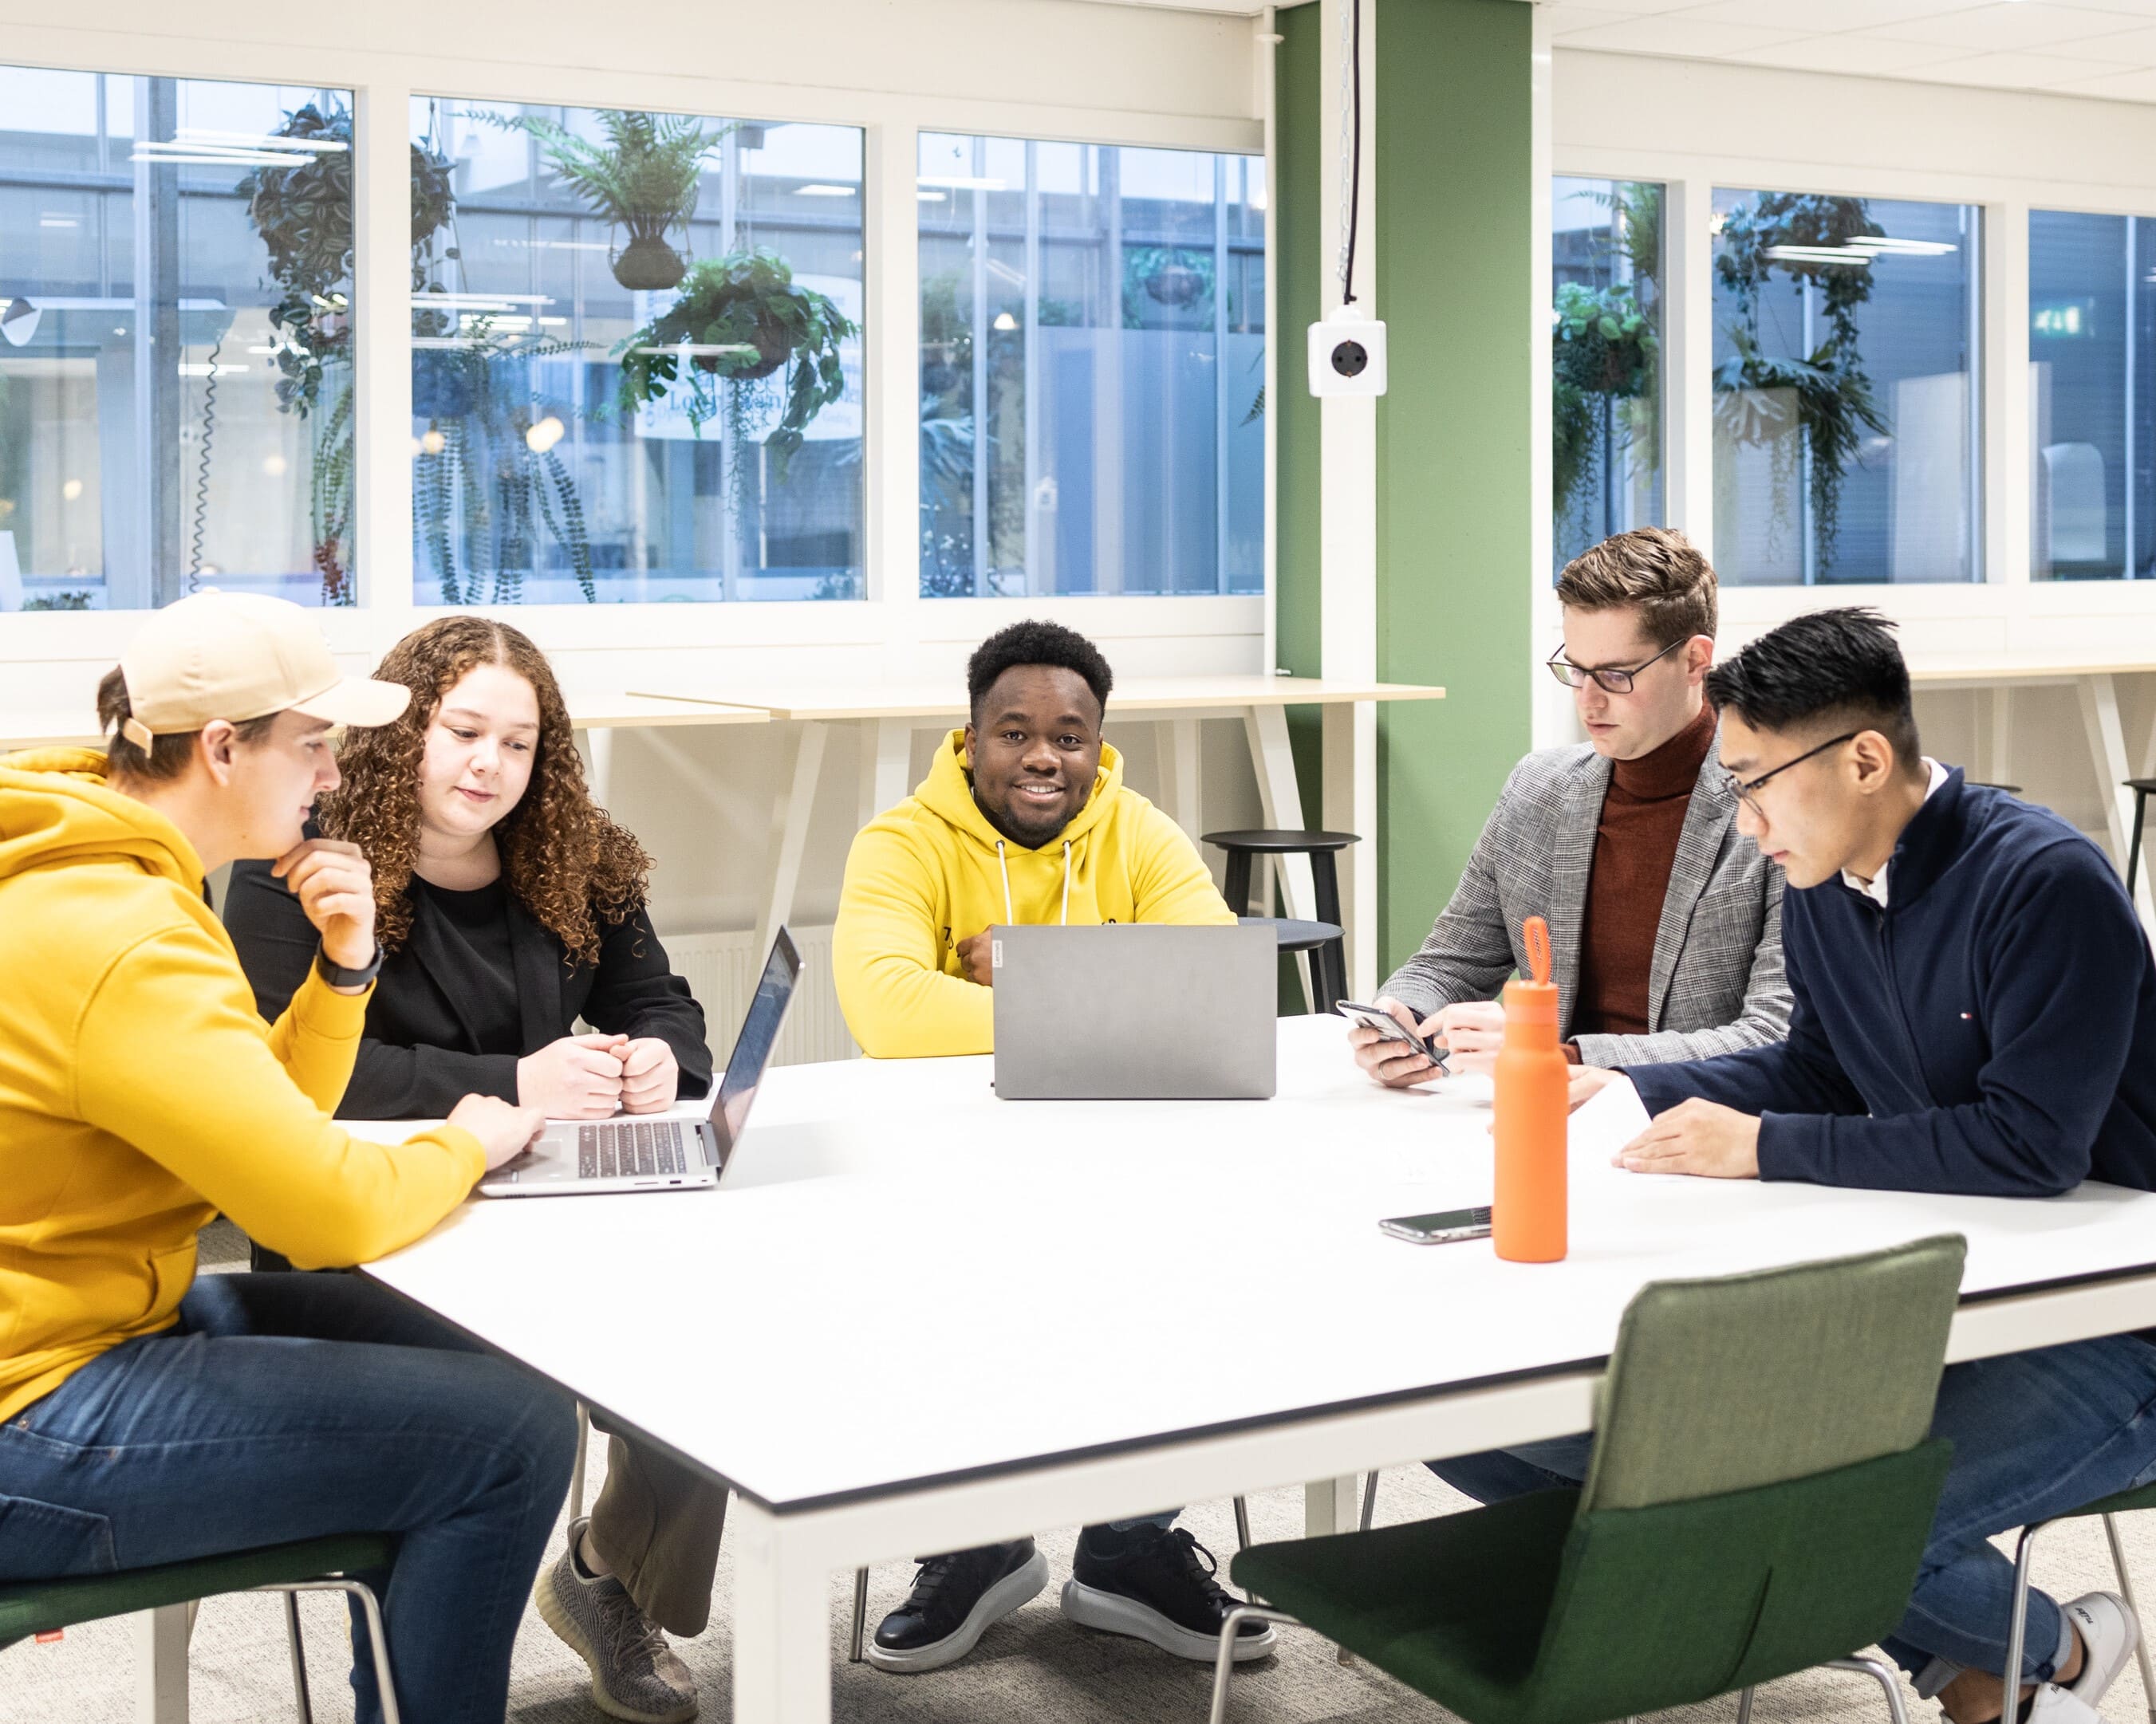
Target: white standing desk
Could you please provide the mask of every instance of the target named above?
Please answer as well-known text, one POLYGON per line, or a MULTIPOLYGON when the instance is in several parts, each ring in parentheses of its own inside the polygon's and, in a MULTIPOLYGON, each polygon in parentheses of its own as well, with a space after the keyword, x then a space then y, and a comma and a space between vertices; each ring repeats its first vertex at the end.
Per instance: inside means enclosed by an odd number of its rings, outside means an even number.
MULTIPOLYGON (((2133 795, 2123 784, 2131 777, 2156 775, 2156 725, 2143 745, 2138 766, 2129 755, 2120 716, 2118 679, 2156 673, 2156 660, 2095 657, 1942 659, 1911 664, 1912 683, 1917 692, 1967 689, 1979 692, 1983 704, 1978 747, 1979 772, 1987 779, 2011 779, 2011 697, 2015 688, 2070 685, 2076 689, 2090 757, 2102 794, 2110 851, 2122 874, 2126 870, 2133 795)), ((2156 927, 2145 856, 2136 895, 2144 925, 2156 927)))
POLYGON ((1444 1094, 1380 1090, 1351 1065, 1337 1018, 1283 1021, 1281 1095, 1271 1103, 998 1103, 987 1058, 792 1066, 771 1072, 739 1155, 716 1193, 475 1203, 370 1273, 734 1489, 736 1724, 823 1724, 829 1718, 829 1577, 856 1567, 1307 1480, 1311 1530, 1352 1525, 1356 1472, 1582 1429, 1624 1306, 1649 1280, 1738 1271, 1961 1231, 1971 1247, 1949 1357, 1964 1358, 2156 1324, 2156 1196, 2093 1185, 2051 1202, 1933 1197, 1627 1175, 1607 1157, 1636 1126, 1636 1103, 1606 1092, 1573 1125, 1572 1256, 1554 1266, 1503 1265, 1486 1242, 1420 1249, 1380 1235, 1378 1218, 1489 1201, 1487 1081, 1460 1078, 1444 1094), (946 1265, 973 1290, 931 1346, 878 1347, 872 1317, 946 1265), (624 1321, 592 1285, 634 1288, 639 1308, 695 1313, 683 1326, 624 1321), (532 1271, 572 1250, 590 1271, 570 1283, 532 1271))
MULTIPOLYGON (((767 890, 754 950, 766 950, 776 928, 789 919, 827 742, 833 726, 853 726, 860 739, 856 829, 911 793, 911 755, 914 732, 963 724, 969 716, 963 688, 939 685, 865 688, 792 686, 651 689, 644 695, 695 706, 753 706, 777 720, 798 722, 788 792, 774 808, 767 890)), ((1299 829, 1305 823, 1285 711, 1290 706, 1347 706, 1445 698, 1443 688, 1426 685, 1252 675, 1141 679, 1118 685, 1111 697, 1106 728, 1132 721, 1162 726, 1165 807, 1195 843, 1203 833, 1198 721, 1212 716, 1241 719, 1258 786, 1264 825, 1299 829)), ((1375 987, 1375 823, 1359 832, 1363 842, 1342 864, 1351 988, 1375 987)), ((1283 858, 1283 889, 1291 917, 1316 916, 1309 860, 1283 858)), ((1351 775, 1374 772, 1374 758, 1350 762, 1351 775)))

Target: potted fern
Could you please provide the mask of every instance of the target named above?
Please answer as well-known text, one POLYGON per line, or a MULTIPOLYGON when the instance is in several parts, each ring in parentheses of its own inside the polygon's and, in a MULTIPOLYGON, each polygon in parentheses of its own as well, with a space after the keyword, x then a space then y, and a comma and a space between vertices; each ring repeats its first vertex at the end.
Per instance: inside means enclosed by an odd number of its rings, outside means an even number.
POLYGON ((629 244, 610 258, 615 280, 630 290, 665 290, 681 282, 688 264, 666 237, 671 228, 688 222, 698 205, 703 158, 733 127, 711 131, 696 117, 604 109, 597 115, 605 141, 603 144, 578 136, 551 119, 522 115, 503 122, 536 138, 556 175, 601 217, 627 231, 629 244))
POLYGON ((615 350, 623 367, 618 404, 627 413, 665 398, 685 380, 690 387, 683 406, 697 430, 721 411, 718 385, 728 385, 727 404, 738 417, 746 404, 744 391, 786 369, 783 413, 764 442, 773 455, 774 477, 783 481, 788 462, 804 441, 803 431, 819 412, 844 393, 840 343, 859 331, 828 295, 796 284, 783 258, 759 247, 691 265, 673 306, 633 333, 615 350), (685 378, 680 361, 685 351, 690 362, 685 378))

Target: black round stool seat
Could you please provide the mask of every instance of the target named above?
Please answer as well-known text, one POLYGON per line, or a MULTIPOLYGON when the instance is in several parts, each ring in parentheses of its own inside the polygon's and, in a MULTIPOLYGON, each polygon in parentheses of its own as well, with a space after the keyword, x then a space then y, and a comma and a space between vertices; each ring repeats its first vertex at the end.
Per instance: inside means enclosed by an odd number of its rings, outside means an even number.
POLYGON ((1269 854, 1301 854, 1340 851, 1360 841, 1358 834, 1317 830, 1270 829, 1246 829, 1204 834, 1203 841, 1229 851, 1269 854))
POLYGON ((1318 949, 1344 937, 1342 929, 1335 924, 1312 920, 1244 916, 1238 917, 1241 923, 1268 925, 1275 930, 1280 952, 1291 953, 1318 949))

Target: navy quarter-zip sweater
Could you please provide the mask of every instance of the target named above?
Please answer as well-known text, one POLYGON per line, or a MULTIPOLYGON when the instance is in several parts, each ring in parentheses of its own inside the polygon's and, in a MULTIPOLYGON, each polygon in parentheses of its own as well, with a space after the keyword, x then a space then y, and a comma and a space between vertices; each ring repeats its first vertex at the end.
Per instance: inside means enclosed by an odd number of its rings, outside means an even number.
POLYGON ((1835 879, 1784 897, 1783 936, 1794 1005, 1786 1042, 1695 1061, 1627 1069, 1650 1115, 1696 1095, 1760 1116, 1759 1177, 1849 1187, 1999 1196, 2056 1195, 2089 1178, 2156 1190, 2156 961, 2116 871, 2094 846, 2053 813, 1966 782, 1958 768, 1909 822, 1889 863, 1887 908, 1835 879))

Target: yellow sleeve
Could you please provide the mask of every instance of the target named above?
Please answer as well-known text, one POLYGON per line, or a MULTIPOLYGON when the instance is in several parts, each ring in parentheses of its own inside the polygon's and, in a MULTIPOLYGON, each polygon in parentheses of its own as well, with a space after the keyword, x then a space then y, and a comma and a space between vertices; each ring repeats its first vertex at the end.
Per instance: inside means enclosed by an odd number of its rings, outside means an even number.
POLYGON ((860 832, 850 848, 833 938, 834 981, 841 1008, 854 1037, 866 1054, 877 1058, 929 1057, 992 1052, 994 1006, 990 989, 942 972, 935 885, 923 859, 905 837, 878 823, 860 832))
POLYGON ((259 1242, 305 1268, 350 1265, 382 1256, 422 1236, 461 1202, 484 1170, 484 1152, 470 1132, 446 1126, 393 1146, 355 1138, 327 1116, 348 1076, 364 1023, 366 996, 340 996, 311 974, 273 1033, 263 1024, 237 962, 205 931, 191 927, 165 930, 129 949, 105 974, 78 1024, 74 1068, 77 1116, 124 1141, 186 1183, 259 1242))
POLYGON ((1135 920, 1142 923, 1210 926, 1232 925, 1237 921, 1215 886, 1203 859, 1187 834, 1163 810, 1147 803, 1131 851, 1135 920))

